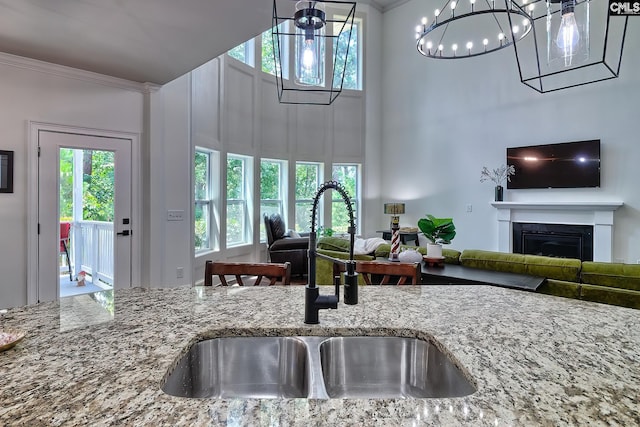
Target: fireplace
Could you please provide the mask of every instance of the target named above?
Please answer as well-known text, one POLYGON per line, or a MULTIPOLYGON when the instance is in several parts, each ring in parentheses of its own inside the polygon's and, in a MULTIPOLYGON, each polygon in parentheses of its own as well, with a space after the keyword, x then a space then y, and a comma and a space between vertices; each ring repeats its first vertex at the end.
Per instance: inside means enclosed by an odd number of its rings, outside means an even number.
POLYGON ((613 239, 614 211, 625 204, 620 201, 592 201, 588 202, 572 201, 563 202, 559 201, 510 201, 508 202, 491 202, 497 211, 497 233, 498 251, 505 252, 515 252, 513 244, 513 230, 512 225, 516 223, 565 224, 587 225, 592 227, 593 243, 593 261, 611 262, 613 253, 613 239))
POLYGON ((525 223, 513 222, 513 252, 517 253, 579 259, 583 261, 593 261, 593 226, 589 225, 557 224, 525 223))

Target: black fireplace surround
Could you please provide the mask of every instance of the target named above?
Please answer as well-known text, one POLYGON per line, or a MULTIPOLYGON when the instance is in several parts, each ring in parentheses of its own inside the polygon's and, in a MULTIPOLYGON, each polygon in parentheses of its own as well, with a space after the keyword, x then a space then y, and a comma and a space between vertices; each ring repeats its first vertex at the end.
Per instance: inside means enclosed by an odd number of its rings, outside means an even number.
POLYGON ((522 223, 514 222, 513 227, 513 252, 516 253, 578 259, 582 261, 593 261, 593 226, 589 225, 522 223))

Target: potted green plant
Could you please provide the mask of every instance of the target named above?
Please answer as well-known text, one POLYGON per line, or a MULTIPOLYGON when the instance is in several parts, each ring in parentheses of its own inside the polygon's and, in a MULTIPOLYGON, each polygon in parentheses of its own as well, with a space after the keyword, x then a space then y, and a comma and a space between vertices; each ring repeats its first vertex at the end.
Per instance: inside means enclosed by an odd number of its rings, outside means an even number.
POLYGON ((427 214, 426 218, 423 218, 418 221, 418 227, 425 236, 431 243, 427 244, 427 258, 442 258, 442 244, 450 244, 456 233, 454 224, 452 218, 437 218, 432 215, 427 214))

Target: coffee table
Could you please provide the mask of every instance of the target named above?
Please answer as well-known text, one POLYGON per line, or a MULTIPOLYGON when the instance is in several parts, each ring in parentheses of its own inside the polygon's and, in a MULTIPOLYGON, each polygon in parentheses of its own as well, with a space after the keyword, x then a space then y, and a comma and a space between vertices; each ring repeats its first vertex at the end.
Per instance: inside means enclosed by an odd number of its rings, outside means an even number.
POLYGON ((432 284, 436 285, 445 284, 483 284, 523 290, 535 291, 547 278, 520 274, 485 270, 453 264, 445 264, 444 267, 431 267, 422 262, 422 280, 424 284, 432 284))

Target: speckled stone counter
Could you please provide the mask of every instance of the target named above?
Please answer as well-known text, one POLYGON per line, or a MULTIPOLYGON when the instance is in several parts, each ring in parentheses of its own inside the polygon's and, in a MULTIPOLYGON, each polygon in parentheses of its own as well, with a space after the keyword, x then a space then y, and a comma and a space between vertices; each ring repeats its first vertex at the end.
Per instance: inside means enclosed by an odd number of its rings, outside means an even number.
POLYGON ((145 425, 156 426, 259 425, 270 426, 351 425, 355 426, 472 425, 554 425, 640 425, 640 311, 488 286, 361 286, 359 305, 320 311, 320 325, 304 325, 304 286, 293 287, 134 289, 116 292, 114 318, 93 316, 72 299, 10 310, 0 321, 0 328, 25 330, 28 336, 14 348, 0 354, 0 425, 145 425), (190 344, 204 337, 235 333, 316 335, 413 333, 435 339, 458 360, 477 385, 476 393, 463 398, 376 400, 352 399, 281 399, 227 400, 178 398, 164 394, 159 387, 167 370, 190 344))

